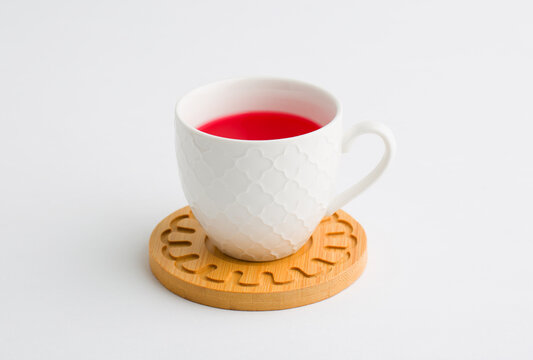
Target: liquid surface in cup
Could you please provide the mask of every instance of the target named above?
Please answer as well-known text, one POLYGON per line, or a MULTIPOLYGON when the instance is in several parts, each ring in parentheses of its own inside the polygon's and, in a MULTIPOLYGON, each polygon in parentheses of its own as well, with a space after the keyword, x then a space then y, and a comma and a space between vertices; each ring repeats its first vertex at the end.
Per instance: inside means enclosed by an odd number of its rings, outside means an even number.
POLYGON ((262 111, 256 111, 237 114, 215 119, 208 122, 198 127, 198 130, 209 134, 227 138, 245 140, 272 140, 292 137, 305 134, 311 132, 320 128, 321 126, 309 119, 296 115, 282 112, 262 111))

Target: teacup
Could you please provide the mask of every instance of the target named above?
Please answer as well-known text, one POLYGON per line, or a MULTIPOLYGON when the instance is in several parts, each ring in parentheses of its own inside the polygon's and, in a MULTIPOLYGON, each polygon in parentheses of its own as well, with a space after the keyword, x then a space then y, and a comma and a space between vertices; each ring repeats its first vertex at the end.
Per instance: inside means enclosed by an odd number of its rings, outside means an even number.
POLYGON ((270 261, 293 254, 304 245, 323 217, 332 214, 363 191, 382 174, 394 154, 395 142, 391 131, 383 124, 376 122, 360 122, 348 130, 342 130, 342 106, 330 93, 314 85, 288 79, 254 77, 225 80, 197 88, 183 97, 176 106, 176 150, 182 187, 193 213, 217 248, 231 257, 251 261, 270 261), (294 114, 312 120, 320 125, 319 129, 302 135, 274 140, 238 140, 211 135, 196 129, 212 119, 252 111, 272 111, 294 114), (351 142, 358 136, 367 133, 379 135, 385 144, 385 152, 376 167, 360 181, 338 194, 332 194, 341 153, 348 151, 351 142))

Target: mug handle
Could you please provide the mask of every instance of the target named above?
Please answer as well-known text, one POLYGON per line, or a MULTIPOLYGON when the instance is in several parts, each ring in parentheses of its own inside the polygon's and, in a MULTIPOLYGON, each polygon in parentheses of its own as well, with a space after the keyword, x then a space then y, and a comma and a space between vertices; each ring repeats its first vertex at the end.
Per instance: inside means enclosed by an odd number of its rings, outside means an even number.
POLYGON ((342 144, 342 152, 347 153, 354 140, 361 135, 368 134, 376 134, 383 140, 385 147, 385 151, 381 159, 375 168, 362 179, 358 182, 334 197, 331 202, 327 211, 327 215, 331 215, 366 189, 379 178, 389 164, 395 152, 396 146, 394 135, 390 129, 382 123, 369 121, 358 123, 345 133, 342 144))

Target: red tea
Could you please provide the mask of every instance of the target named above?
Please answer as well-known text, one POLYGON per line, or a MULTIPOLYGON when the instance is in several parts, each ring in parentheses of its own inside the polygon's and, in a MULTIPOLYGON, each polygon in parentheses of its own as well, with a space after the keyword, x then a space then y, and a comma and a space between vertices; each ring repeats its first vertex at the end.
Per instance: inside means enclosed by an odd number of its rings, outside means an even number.
POLYGON ((311 132, 320 128, 321 126, 309 119, 296 115, 282 112, 262 111, 256 111, 227 116, 212 120, 198 127, 198 130, 209 134, 227 138, 246 140, 269 140, 287 138, 305 134, 311 132))

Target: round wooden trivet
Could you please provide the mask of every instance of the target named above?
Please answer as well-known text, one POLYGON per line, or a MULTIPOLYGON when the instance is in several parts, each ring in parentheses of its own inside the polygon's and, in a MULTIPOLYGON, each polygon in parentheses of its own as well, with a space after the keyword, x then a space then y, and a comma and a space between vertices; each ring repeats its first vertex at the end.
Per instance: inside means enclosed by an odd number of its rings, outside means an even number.
POLYGON ((151 235, 149 249, 151 269, 155 276, 166 288, 182 297, 198 303, 220 308, 240 310, 272 310, 292 308, 316 302, 331 297, 347 287, 357 279, 363 271, 367 261, 366 236, 362 226, 342 210, 322 220, 309 240, 297 253, 282 259, 268 262, 250 262, 234 259, 220 252, 209 240, 188 206, 169 215, 158 224, 151 235))

